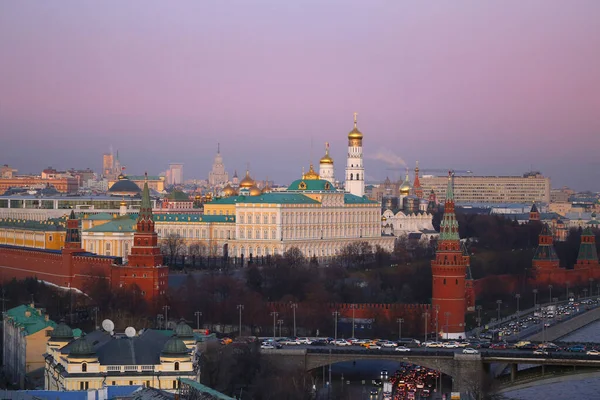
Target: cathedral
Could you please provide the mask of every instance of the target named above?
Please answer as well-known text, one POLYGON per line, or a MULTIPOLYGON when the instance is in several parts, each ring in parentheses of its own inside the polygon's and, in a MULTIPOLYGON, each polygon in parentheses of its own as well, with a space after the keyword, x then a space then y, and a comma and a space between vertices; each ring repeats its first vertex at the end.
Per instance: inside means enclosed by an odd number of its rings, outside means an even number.
POLYGON ((437 238, 438 234, 434 229, 432 222, 433 216, 438 207, 434 192, 426 201, 419 179, 419 169, 418 162, 414 172, 414 180, 411 185, 407 169, 406 175, 404 180, 394 184, 387 178, 385 182, 379 187, 376 196, 381 199, 382 211, 382 233, 385 235, 402 236, 404 235, 417 236, 422 239, 429 240, 437 238))

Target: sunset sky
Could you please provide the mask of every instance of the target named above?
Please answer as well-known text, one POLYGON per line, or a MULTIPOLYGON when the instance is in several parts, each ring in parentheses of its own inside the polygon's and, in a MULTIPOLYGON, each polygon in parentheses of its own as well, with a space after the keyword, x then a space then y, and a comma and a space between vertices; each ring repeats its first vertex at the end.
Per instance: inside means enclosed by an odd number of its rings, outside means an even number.
POLYGON ((249 162, 253 177, 263 179, 267 176, 283 184, 297 178, 312 158, 318 164, 326 141, 330 142, 338 179, 343 179, 348 131, 352 130, 352 112, 358 112, 358 124, 363 133, 366 174, 372 181, 398 177, 400 172, 386 169, 419 162, 423 169, 468 169, 479 175, 520 174, 533 168, 551 177, 553 188, 568 184, 578 190, 600 190, 600 0, 411 1, 338 0, 266 1, 182 1, 25 1, 0 1, 0 161, 24 172, 38 172, 46 166, 101 169, 102 154, 113 145, 130 173, 160 173, 172 162, 183 162, 185 177, 207 178, 219 141, 227 170, 241 174, 249 162))

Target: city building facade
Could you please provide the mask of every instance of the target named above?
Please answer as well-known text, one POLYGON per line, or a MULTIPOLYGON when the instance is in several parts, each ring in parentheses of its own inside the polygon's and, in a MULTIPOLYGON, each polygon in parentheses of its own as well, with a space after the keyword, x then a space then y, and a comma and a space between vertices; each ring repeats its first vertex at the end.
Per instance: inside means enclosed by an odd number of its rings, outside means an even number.
POLYGON ((221 186, 227 184, 229 180, 229 175, 226 171, 223 163, 223 159, 220 153, 220 144, 218 144, 218 150, 213 163, 212 169, 209 173, 208 178, 208 182, 209 186, 214 187, 221 186))
MULTIPOLYGON (((549 204, 550 200, 550 178, 545 177, 538 173, 529 173, 522 176, 455 176, 455 203, 522 203, 529 204, 533 202, 549 204)), ((443 202, 445 195, 446 177, 423 176, 419 179, 424 192, 434 191, 439 202, 443 202)))

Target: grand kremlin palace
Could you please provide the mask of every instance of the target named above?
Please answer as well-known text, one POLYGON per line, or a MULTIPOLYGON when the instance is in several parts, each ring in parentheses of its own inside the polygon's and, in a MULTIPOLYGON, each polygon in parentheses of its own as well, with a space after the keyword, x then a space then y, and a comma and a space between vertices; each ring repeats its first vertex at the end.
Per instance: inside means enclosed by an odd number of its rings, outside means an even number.
MULTIPOLYGON (((336 256, 346 244, 358 241, 366 241, 373 246, 378 245, 389 251, 393 249, 394 237, 382 236, 380 203, 335 189, 328 181, 320 179, 312 169, 300 179, 295 181, 283 192, 270 192, 269 188, 257 189, 249 174, 240 182, 239 192, 226 188, 224 196, 204 205, 204 215, 192 214, 155 214, 155 226, 160 239, 164 240, 171 235, 179 235, 187 244, 200 243, 205 245, 211 255, 227 255, 231 257, 255 257, 282 254, 291 247, 298 247, 305 256, 323 258, 336 256)), ((99 254, 126 257, 135 231, 135 215, 127 214, 114 217, 108 214, 88 215, 82 214, 82 242, 85 249, 99 254)))

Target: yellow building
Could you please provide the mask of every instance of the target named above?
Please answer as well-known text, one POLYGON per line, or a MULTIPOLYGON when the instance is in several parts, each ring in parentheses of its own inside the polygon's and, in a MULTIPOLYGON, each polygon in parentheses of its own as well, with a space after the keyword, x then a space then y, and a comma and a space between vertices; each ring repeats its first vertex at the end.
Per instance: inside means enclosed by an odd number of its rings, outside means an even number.
MULTIPOLYGON (((37 308, 33 305, 22 305, 6 311, 3 321, 3 371, 9 381, 21 388, 25 387, 27 375, 45 366, 43 354, 45 351, 49 334, 57 326, 45 313, 43 309, 37 308)), ((76 329, 75 334, 80 335, 81 331, 76 329)))
POLYGON ((192 360, 196 350, 196 343, 192 329, 184 323, 180 323, 173 331, 146 330, 142 333, 128 336, 102 330, 98 330, 78 339, 74 339, 70 328, 64 324, 59 325, 53 332, 48 342, 45 358, 45 389, 70 391, 77 390, 99 389, 104 386, 139 385, 174 392, 179 389, 179 378, 197 379, 192 360))
POLYGON ((59 250, 64 248, 66 216, 58 219, 42 221, 37 221, 6 218, 0 219, 0 245, 8 245, 41 249, 59 250))

